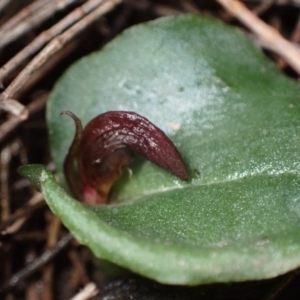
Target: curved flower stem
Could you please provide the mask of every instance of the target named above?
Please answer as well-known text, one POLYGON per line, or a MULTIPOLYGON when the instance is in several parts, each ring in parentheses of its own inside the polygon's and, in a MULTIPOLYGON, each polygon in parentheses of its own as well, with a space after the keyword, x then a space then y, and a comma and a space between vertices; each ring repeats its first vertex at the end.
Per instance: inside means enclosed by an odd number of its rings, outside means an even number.
POLYGON ((79 185, 80 181, 79 179, 77 170, 75 168, 74 164, 82 136, 82 130, 83 132, 82 124, 79 118, 73 113, 69 111, 64 111, 59 114, 62 115, 67 115, 69 116, 74 120, 76 128, 75 134, 74 138, 64 162, 64 173, 66 177, 67 183, 71 191, 76 199, 81 200, 82 200, 82 187, 79 185))

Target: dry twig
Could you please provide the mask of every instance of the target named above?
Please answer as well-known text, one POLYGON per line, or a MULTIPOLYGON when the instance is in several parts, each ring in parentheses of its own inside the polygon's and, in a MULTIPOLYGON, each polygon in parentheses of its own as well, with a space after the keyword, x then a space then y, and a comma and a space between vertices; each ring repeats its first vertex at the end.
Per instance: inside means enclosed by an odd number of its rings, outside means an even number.
POLYGON ((36 53, 51 40, 56 36, 60 34, 69 27, 71 26, 99 6, 104 0, 91 0, 74 10, 64 18, 49 29, 43 32, 38 36, 0 69, 0 86, 2 85, 6 77, 7 77, 23 63, 31 56, 36 53))
POLYGON ((56 243, 56 245, 49 249, 45 251, 42 255, 26 266, 23 269, 16 273, 7 281, 0 287, 0 293, 5 291, 13 287, 14 287, 20 282, 42 267, 51 260, 63 249, 68 245, 73 238, 73 236, 69 233, 68 233, 56 243))
POLYGON ((257 6, 253 11, 256 15, 260 15, 267 11, 270 7, 274 4, 275 0, 263 0, 265 1, 261 1, 263 2, 257 6))
MULTIPOLYGON (((6 122, 0 126, 0 142, 5 138, 7 134, 18 126, 23 120, 18 117, 13 115, 6 122)), ((48 97, 48 93, 46 93, 41 97, 29 104, 26 108, 27 111, 29 116, 30 116, 41 110, 44 107, 48 97)))
MULTIPOLYGON (((2 98, 0 94, 0 111, 2 110, 10 112, 15 115, 21 120, 23 120, 27 119, 28 115, 28 111, 26 109, 24 105, 13 99, 7 98, 2 98)), ((1 82, 0 84, 1 86, 1 82)))
POLYGON ((95 284, 91 282, 92 283, 87 284, 80 292, 73 297, 72 298, 71 300, 87 300, 97 295, 98 294, 98 290, 95 284))
POLYGON ((1 150, 0 155, 0 177, 1 181, 0 185, 1 195, 1 201, 0 205, 1 213, 0 220, 1 222, 5 221, 9 218, 10 214, 10 200, 9 177, 9 170, 10 162, 13 156, 19 156, 22 163, 27 163, 27 157, 26 152, 22 143, 19 139, 16 139, 1 150))
POLYGON ((86 271, 85 265, 78 253, 75 249, 71 248, 68 254, 70 260, 73 266, 73 270, 68 284, 73 290, 78 289, 79 284, 80 285, 85 285, 89 283, 90 281, 86 271))
MULTIPOLYGON (((5 35, 9 33, 10 31, 11 30, 19 24, 29 19, 31 15, 38 13, 38 11, 44 8, 50 1, 51 0, 42 0, 40 1, 36 1, 27 7, 23 9, 15 15, 13 17, 0 27, 0 33, 1 35, 5 35)), ((0 42, 3 43, 3 41, 0 42)))
MULTIPOLYGON (((45 300, 52 300, 53 298, 52 290, 53 288, 53 273, 54 269, 53 265, 48 265, 43 271, 43 283, 44 281, 43 298, 45 300)), ((53 215, 52 215, 50 224, 48 232, 47 245, 48 249, 54 246, 57 242, 58 237, 61 226, 61 224, 60 220, 57 216, 53 215)))
POLYGON ((11 111, 8 106, 3 105, 4 102, 8 101, 12 101, 14 97, 25 85, 30 79, 34 73, 38 71, 53 55, 57 53, 69 42, 78 34, 84 30, 96 20, 114 8, 118 4, 123 0, 105 0, 102 5, 83 18, 78 22, 62 34, 54 39, 35 57, 7 88, 0 96, 0 108, 2 103, 2 107, 19 117, 26 112, 26 108, 19 107, 19 111, 11 111))
MULTIPOLYGON (((299 269, 296 269, 296 270, 290 273, 286 274, 280 282, 270 290, 270 291, 263 299, 263 300, 267 300, 282 299, 278 297, 280 297, 280 293, 283 297, 284 296, 283 293, 285 289, 289 286, 299 273, 299 269)), ((281 298, 284 299, 284 298, 285 297, 281 298)))
POLYGON ((10 0, 1 0, 0 5, 0 13, 5 9, 8 4, 9 4, 10 0))
POLYGON ((58 1, 46 0, 36 1, 32 4, 22 10, 3 26, 0 30, 0 34, 1 38, 0 43, 0 50, 10 43, 39 25, 52 16, 57 12, 64 9, 77 0, 62 0, 58 1))
POLYGON ((197 14, 201 12, 200 11, 196 4, 195 5, 194 1, 191 0, 188 0, 180 2, 180 4, 184 11, 189 13, 193 13, 197 14))
MULTIPOLYGON (((274 4, 278 6, 283 6, 287 5, 296 7, 300 7, 300 1, 298 0, 276 0, 276 1, 274 0, 274 4)), ((256 3, 254 4, 260 3, 260 4, 265 1, 269 1, 267 0, 244 0, 244 2, 249 3, 256 3)))
POLYGON ((297 23, 293 32, 291 36, 291 41, 295 43, 299 43, 300 39, 300 12, 298 15, 297 23))
POLYGON ((0 163, 1 167, 0 171, 1 181, 1 221, 3 221, 7 220, 10 214, 10 203, 9 205, 10 200, 9 185, 8 183, 9 179, 9 164, 11 160, 11 147, 12 146, 8 145, 1 151, 0 158, 0 163))
POLYGON ((1 234, 5 234, 15 232, 16 227, 15 223, 20 221, 19 220, 27 219, 26 218, 27 216, 35 210, 45 205, 45 202, 42 193, 36 192, 26 205, 21 208, 8 217, 5 221, 0 224, 0 230, 1 234))
POLYGON ((257 37, 262 46, 273 51, 285 60, 296 72, 300 74, 300 51, 291 43, 281 36, 279 32, 265 23, 254 14, 248 9, 240 2, 236 0, 217 0, 225 9, 238 19, 254 33, 257 37))

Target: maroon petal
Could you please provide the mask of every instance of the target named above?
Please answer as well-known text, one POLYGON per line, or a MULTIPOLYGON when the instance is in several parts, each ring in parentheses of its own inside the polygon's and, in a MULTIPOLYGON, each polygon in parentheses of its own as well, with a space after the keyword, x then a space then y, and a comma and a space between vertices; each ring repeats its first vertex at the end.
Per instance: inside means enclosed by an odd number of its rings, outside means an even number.
MULTIPOLYGON (((90 203, 94 201, 98 203, 106 202, 108 194, 113 184, 119 179, 123 167, 128 166, 132 160, 134 155, 133 151, 137 152, 155 164, 169 171, 183 180, 188 180, 189 176, 186 168, 181 156, 172 142, 162 131, 147 119, 133 112, 117 111, 111 111, 100 115, 89 122, 83 131, 80 140, 79 146, 75 143, 78 150, 77 157, 79 174, 83 185, 83 200, 86 199, 90 203), (97 191, 97 199, 91 200, 91 195, 95 195, 93 188, 97 191), (84 197, 85 191, 88 191, 88 196, 84 197)), ((69 152, 74 156, 74 150, 69 152)), ((76 122, 76 119, 72 115, 70 114, 76 122)))

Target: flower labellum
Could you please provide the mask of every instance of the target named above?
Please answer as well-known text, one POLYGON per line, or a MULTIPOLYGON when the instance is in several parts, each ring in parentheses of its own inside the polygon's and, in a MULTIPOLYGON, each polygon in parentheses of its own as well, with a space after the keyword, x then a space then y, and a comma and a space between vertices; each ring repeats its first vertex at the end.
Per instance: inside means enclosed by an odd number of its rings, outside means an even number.
POLYGON ((71 191, 77 199, 89 204, 102 204, 108 202, 108 196, 112 186, 120 177, 123 169, 131 163, 134 157, 134 152, 137 152, 153 163, 167 170, 176 176, 185 181, 189 179, 188 172, 180 154, 170 139, 157 127, 147 119, 133 112, 123 111, 110 111, 99 115, 90 121, 84 129, 79 118, 70 111, 64 111, 60 114, 66 114, 73 118, 76 126, 76 131, 73 142, 69 150, 64 163, 64 170, 67 182, 71 191), (73 163, 77 161, 78 173, 73 163))

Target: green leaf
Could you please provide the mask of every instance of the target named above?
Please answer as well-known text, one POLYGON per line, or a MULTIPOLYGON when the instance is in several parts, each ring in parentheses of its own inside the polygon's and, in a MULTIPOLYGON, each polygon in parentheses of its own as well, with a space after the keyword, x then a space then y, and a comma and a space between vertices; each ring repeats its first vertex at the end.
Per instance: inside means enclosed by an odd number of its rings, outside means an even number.
POLYGON ((41 176, 43 169, 44 171, 44 167, 43 165, 39 165, 35 164, 37 165, 28 165, 22 166, 18 168, 18 172, 23 176, 30 180, 34 185, 36 188, 40 190, 41 188, 40 181, 41 183, 41 176))
POLYGON ((114 191, 113 199, 117 199, 118 204, 96 207, 88 207, 70 198, 59 188, 48 173, 41 185, 47 202, 51 208, 80 241, 90 247, 96 255, 151 278, 167 283, 186 284, 238 281, 272 277, 300 266, 300 167, 298 155, 300 119, 299 86, 282 75, 246 37, 236 30, 209 18, 190 15, 184 15, 177 17, 170 17, 136 26, 126 31, 100 51, 80 60, 65 73, 52 94, 47 108, 52 155, 61 176, 63 161, 74 134, 74 123, 66 117, 58 117, 61 111, 70 110, 79 116, 84 124, 97 115, 109 110, 131 110, 143 115, 167 133, 176 145, 188 166, 192 178, 189 183, 182 182, 167 172, 140 158, 133 165, 133 176, 130 180, 126 174, 114 191))

